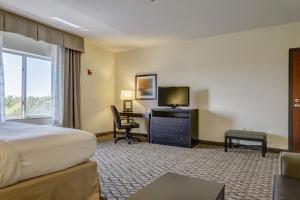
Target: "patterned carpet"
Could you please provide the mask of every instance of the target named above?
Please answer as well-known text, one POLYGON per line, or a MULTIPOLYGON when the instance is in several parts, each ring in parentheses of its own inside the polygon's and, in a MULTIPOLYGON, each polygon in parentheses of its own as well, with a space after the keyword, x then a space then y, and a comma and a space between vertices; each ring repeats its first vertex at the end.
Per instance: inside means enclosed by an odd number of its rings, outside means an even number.
POLYGON ((197 178, 225 183, 225 198, 228 200, 234 200, 238 199, 247 200, 267 200, 272 199, 272 187, 274 175, 279 173, 279 155, 275 153, 268 153, 264 159, 259 151, 243 149, 233 149, 226 153, 220 147, 210 146, 198 146, 192 149, 152 144, 144 142, 129 145, 123 141, 115 144, 109 139, 100 140, 97 146, 97 150, 93 158, 98 164, 98 169, 102 196, 109 200, 118 199, 118 200, 125 199, 143 187, 167 172, 172 172, 197 178))

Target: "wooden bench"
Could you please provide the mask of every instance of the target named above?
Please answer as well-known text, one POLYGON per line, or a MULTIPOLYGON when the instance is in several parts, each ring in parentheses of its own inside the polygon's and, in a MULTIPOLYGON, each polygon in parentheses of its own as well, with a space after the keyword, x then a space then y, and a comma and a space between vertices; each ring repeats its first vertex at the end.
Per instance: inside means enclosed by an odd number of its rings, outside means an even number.
POLYGON ((262 146, 262 156, 265 157, 265 155, 267 152, 267 134, 263 132, 252 131, 240 130, 229 130, 225 132, 225 140, 224 144, 225 152, 227 152, 227 148, 229 147, 230 149, 232 146, 232 139, 242 140, 251 141, 256 141, 261 142, 262 146))

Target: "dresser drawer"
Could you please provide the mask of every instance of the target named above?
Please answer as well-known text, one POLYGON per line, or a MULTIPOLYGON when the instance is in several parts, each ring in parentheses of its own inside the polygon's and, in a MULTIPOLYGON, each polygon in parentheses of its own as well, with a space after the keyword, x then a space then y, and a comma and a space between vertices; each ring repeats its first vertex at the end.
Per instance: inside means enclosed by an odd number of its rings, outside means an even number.
POLYGON ((181 135, 177 135, 163 134, 156 134, 152 136, 152 142, 155 143, 169 143, 180 144, 189 145, 190 139, 189 137, 181 135))
POLYGON ((159 133, 170 134, 183 135, 187 135, 190 131, 189 121, 187 119, 175 118, 163 118, 157 117, 152 119, 151 128, 151 133, 159 133))
POLYGON ((150 138, 153 143, 170 145, 188 147, 192 147, 192 138, 198 138, 198 110, 196 109, 152 109, 151 115, 150 130, 150 138))
POLYGON ((178 135, 187 135, 189 132, 189 127, 185 126, 178 127, 168 126, 152 126, 151 129, 151 133, 156 134, 156 133, 165 134, 169 134, 173 135, 171 134, 178 135))
POLYGON ((152 127, 154 127, 158 129, 159 130, 165 130, 169 132, 178 132, 178 130, 182 132, 185 132, 187 127, 189 127, 189 122, 187 119, 175 118, 153 118, 151 122, 152 127))
POLYGON ((151 123, 153 124, 166 125, 179 126, 186 125, 188 124, 190 120, 186 118, 170 118, 158 117, 155 117, 151 118, 151 123))

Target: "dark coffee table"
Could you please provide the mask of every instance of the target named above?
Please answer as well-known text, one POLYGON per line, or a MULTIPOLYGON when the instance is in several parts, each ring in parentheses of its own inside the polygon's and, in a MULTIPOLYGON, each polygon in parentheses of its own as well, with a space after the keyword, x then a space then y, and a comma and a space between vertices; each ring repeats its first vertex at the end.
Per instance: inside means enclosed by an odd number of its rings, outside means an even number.
POLYGON ((216 182, 208 181, 172 173, 167 173, 162 176, 145 187, 127 199, 130 200, 224 200, 224 195, 225 185, 216 182))

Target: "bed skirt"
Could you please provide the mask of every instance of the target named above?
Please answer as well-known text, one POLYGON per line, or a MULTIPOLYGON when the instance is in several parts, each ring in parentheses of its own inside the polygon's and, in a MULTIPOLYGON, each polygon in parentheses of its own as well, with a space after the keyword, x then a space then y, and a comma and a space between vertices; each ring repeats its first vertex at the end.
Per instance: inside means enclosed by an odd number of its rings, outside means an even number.
POLYGON ((89 161, 61 171, 38 177, 20 182, 10 186, 5 187, 0 189, 0 199, 7 200, 41 200, 39 199, 48 200, 100 200, 100 189, 98 179, 97 170, 97 166, 95 162, 89 161))

